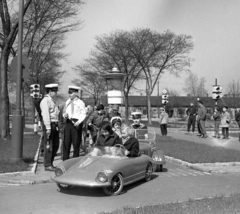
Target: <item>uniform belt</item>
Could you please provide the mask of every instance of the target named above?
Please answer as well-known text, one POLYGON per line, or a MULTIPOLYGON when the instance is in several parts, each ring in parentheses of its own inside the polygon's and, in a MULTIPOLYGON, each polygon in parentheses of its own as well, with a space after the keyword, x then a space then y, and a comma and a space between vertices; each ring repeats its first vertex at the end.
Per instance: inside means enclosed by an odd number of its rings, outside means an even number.
POLYGON ((78 120, 79 119, 72 118, 68 120, 72 121, 70 122, 77 122, 78 120))
POLYGON ((58 121, 52 121, 51 124, 58 124, 58 121))

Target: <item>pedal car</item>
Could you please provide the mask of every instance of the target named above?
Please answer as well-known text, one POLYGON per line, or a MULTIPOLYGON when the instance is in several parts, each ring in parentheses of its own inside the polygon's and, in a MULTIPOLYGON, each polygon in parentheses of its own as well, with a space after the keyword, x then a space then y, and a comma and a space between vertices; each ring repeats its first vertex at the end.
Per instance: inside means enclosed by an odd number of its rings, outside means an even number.
POLYGON ((163 165, 166 164, 165 159, 164 152, 161 150, 156 150, 156 135, 155 130, 151 129, 136 129, 135 132, 135 136, 139 141, 140 148, 141 154, 143 154, 147 155, 152 158, 155 163, 157 166, 157 171, 162 171, 163 169, 163 165))
POLYGON ((52 178, 56 183, 60 190, 66 190, 74 186, 78 186, 102 188, 106 195, 112 196, 120 194, 124 186, 135 182, 142 179, 146 181, 151 180, 152 174, 158 166, 164 164, 165 161, 163 153, 156 151, 155 142, 155 132, 148 130, 148 132, 144 134, 136 131, 136 136, 143 139, 139 139, 140 145, 140 153, 138 157, 126 157, 124 152, 126 148, 122 145, 117 145, 114 147, 93 147, 85 157, 74 158, 64 161, 58 165, 55 171, 55 177, 52 178))

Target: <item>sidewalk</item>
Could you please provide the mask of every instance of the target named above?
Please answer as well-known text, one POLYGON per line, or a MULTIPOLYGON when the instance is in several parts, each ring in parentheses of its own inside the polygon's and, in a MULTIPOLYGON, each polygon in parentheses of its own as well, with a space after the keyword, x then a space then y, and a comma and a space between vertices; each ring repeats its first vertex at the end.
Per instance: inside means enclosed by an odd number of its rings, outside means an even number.
MULTIPOLYGON (((33 165, 31 171, 23 172, 10 173, 0 174, 0 185, 9 185, 13 186, 24 185, 34 184, 49 183, 53 183, 51 178, 55 175, 54 171, 45 171, 43 163, 43 157, 40 157, 38 149, 36 156, 36 164, 33 165)), ((222 139, 212 138, 212 134, 208 133, 209 138, 200 138, 193 134, 187 134, 183 132, 176 129, 168 129, 168 137, 172 137, 177 139, 190 141, 192 142, 206 144, 212 146, 218 146, 231 149, 240 150, 240 143, 237 138, 231 138, 227 140, 222 139)), ((167 160, 191 167, 201 171, 206 171, 211 172, 215 171, 211 168, 215 167, 216 170, 220 170, 223 174, 225 169, 221 168, 222 169, 217 169, 218 165, 217 164, 212 164, 210 170, 208 165, 207 169, 205 164, 190 164, 170 157, 166 157, 167 160)), ((229 171, 231 165, 236 167, 233 169, 237 172, 240 172, 240 163, 225 163, 229 171)), ((57 156, 54 161, 53 165, 56 166, 62 162, 60 154, 60 150, 57 156)), ((154 128, 157 134, 161 135, 159 128, 154 128)), ((83 155, 85 154, 80 154, 83 155)))

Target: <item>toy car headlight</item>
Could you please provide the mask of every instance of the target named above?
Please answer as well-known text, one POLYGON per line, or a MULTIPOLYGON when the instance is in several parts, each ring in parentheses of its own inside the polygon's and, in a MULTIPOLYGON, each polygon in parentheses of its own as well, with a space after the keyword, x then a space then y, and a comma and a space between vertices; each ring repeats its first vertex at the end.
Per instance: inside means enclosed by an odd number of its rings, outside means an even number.
POLYGON ((65 173, 66 171, 63 167, 59 166, 61 167, 57 167, 55 170, 55 173, 56 177, 57 177, 65 173))
POLYGON ((97 180, 102 183, 106 182, 108 179, 108 175, 104 172, 99 172, 97 176, 97 180))

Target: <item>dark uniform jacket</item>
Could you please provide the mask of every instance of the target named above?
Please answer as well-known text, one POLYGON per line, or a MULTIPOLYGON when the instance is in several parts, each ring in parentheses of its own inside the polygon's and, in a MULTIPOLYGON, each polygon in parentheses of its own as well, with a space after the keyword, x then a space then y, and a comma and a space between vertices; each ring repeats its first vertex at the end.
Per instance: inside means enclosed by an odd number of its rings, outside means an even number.
POLYGON ((132 137, 128 139, 124 144, 124 146, 130 153, 130 154, 126 156, 130 157, 138 157, 139 155, 139 142, 136 138, 132 137))
POLYGON ((115 132, 112 132, 107 138, 103 137, 105 136, 101 134, 98 139, 96 143, 96 146, 113 146, 117 144, 122 144, 122 140, 119 137, 115 132))

